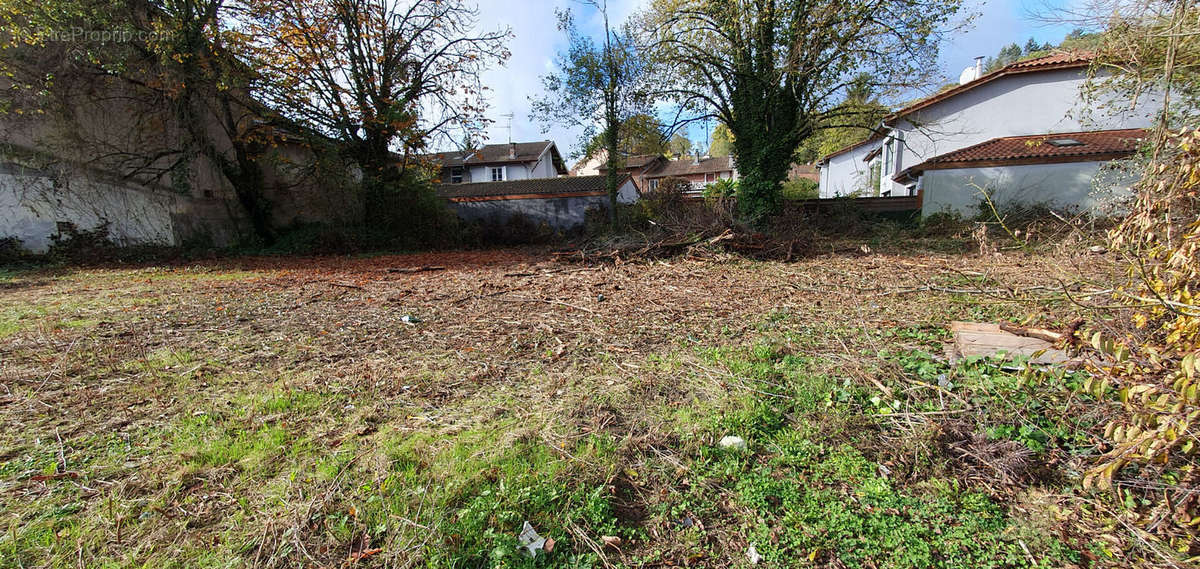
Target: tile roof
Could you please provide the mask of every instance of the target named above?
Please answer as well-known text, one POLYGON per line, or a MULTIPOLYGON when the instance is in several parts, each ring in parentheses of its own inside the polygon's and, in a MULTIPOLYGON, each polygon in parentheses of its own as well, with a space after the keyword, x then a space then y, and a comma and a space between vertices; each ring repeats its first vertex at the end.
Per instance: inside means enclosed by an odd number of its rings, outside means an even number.
POLYGON ((645 174, 647 178, 657 178, 732 171, 732 164, 729 156, 715 157, 702 158, 696 164, 694 158, 688 158, 665 161, 662 165, 645 174))
MULTIPOLYGON (((435 187, 438 196, 452 200, 491 197, 532 197, 545 195, 576 194, 586 195, 598 192, 602 193, 606 191, 606 176, 572 176, 552 178, 538 178, 500 182, 486 182, 459 184, 440 184, 435 187)), ((627 177, 620 181, 622 185, 627 177)))
MULTIPOLYGON (((617 170, 642 168, 652 164, 656 161, 661 160, 665 160, 661 155, 634 155, 625 158, 625 165, 617 170)), ((601 173, 607 170, 606 164, 602 163, 597 168, 601 173)))
POLYGON ((468 165, 486 165, 519 163, 536 161, 549 146, 551 153, 551 158, 560 174, 566 174, 566 168, 554 142, 548 141, 490 144, 474 150, 454 151, 429 154, 424 156, 440 166, 445 167, 468 165))
POLYGON ((526 162, 536 160, 551 143, 550 141, 542 141, 538 142, 532 142, 505 144, 489 144, 478 149, 469 157, 468 162, 475 164, 484 164, 518 162, 526 162), (510 146, 514 151, 515 157, 510 157, 510 146))
MULTIPOLYGON (((1083 67, 1089 66, 1095 57, 1094 53, 1086 51, 1072 51, 1055 53, 1036 58, 1012 63, 972 81, 922 99, 888 115, 884 120, 885 124, 932 105, 1000 78, 1017 74, 1083 67)), ((848 152, 863 145, 883 138, 886 132, 876 131, 865 140, 849 145, 820 158, 819 161, 848 152)))
POLYGON ((924 170, 1041 163, 1057 163, 1110 160, 1127 156, 1135 152, 1141 140, 1150 134, 1146 129, 1121 129, 1116 130, 1064 133, 1055 133, 997 138, 978 144, 940 155, 905 170, 895 177, 899 179, 918 174, 924 170))

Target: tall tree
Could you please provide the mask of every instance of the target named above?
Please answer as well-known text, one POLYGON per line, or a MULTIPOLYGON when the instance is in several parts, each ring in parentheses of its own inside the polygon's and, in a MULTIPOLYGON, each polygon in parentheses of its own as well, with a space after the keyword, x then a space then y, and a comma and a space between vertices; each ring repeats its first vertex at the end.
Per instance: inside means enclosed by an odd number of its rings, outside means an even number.
POLYGON ((856 75, 846 90, 845 100, 835 108, 837 117, 826 120, 801 144, 796 153, 796 162, 811 163, 828 154, 866 139, 875 132, 881 122, 891 110, 877 99, 871 77, 867 74, 856 75))
POLYGON ((456 134, 480 132, 486 125, 484 91, 478 80, 481 70, 507 59, 508 30, 474 32, 478 11, 461 0, 398 2, 387 0, 248 0, 251 17, 245 30, 257 38, 257 59, 263 78, 259 92, 266 102, 289 117, 343 143, 363 174, 363 193, 368 217, 383 213, 374 201, 396 194, 403 172, 391 152, 419 150, 438 136, 453 144, 456 134))
POLYGON ((685 157, 693 151, 693 143, 683 132, 675 132, 670 139, 668 147, 668 151, 673 158, 685 157))
POLYGON ((709 150, 709 155, 715 157, 721 157, 730 156, 732 152, 733 137, 726 125, 719 123, 714 129, 712 135, 712 140, 709 150))
POLYGON ((935 70, 938 41, 959 9, 962 0, 655 0, 643 17, 647 33, 653 37, 652 51, 664 90, 682 109, 693 109, 690 119, 714 117, 727 124, 733 136, 733 149, 741 176, 739 210, 746 221, 758 224, 777 208, 780 183, 785 179, 797 146, 821 125, 837 125, 836 119, 853 111, 838 107, 857 73, 869 72, 872 85, 890 93, 930 81, 935 70))
POLYGON ((1021 59, 1023 54, 1022 49, 1017 43, 1011 43, 1001 48, 996 57, 989 57, 985 63, 985 70, 988 72, 994 71, 1021 59))
POLYGON ((599 132, 606 152, 606 185, 609 198, 609 223, 615 227, 619 170, 624 165, 620 145, 620 134, 624 125, 634 117, 645 113, 649 102, 645 85, 647 64, 628 24, 615 29, 610 23, 606 0, 589 3, 602 15, 604 37, 599 44, 578 29, 569 10, 558 12, 560 30, 567 35, 568 49, 558 55, 558 71, 543 77, 544 94, 533 101, 532 116, 546 124, 554 123, 581 127, 585 143, 599 132))
MULTIPOLYGON (((639 113, 630 116, 623 122, 619 130, 619 151, 624 156, 647 155, 661 155, 666 153, 668 149, 667 142, 664 138, 660 121, 647 113, 639 113)), ((582 156, 588 158, 600 155, 599 152, 605 150, 606 141, 602 131, 594 135, 583 149, 582 156)))

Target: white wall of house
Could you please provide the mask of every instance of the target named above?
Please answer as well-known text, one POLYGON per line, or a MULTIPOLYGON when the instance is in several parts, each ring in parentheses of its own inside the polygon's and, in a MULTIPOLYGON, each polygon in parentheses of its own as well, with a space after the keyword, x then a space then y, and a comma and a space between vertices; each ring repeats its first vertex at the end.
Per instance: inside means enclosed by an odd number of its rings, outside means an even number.
POLYGON ((553 156, 548 145, 539 157, 538 161, 530 167, 529 177, 534 178, 553 178, 558 176, 558 172, 553 163, 553 156))
POLYGON ((832 157, 820 169, 819 194, 820 198, 831 198, 848 196, 857 192, 863 195, 874 195, 869 187, 870 173, 870 164, 863 159, 875 148, 875 144, 868 144, 844 153, 832 157))
POLYGON ((1005 207, 1017 204, 1043 204, 1069 211, 1085 211, 1102 215, 1119 212, 1123 200, 1129 196, 1129 188, 1136 177, 1112 167, 1105 162, 1078 162, 1070 163, 934 170, 926 171, 922 177, 922 215, 926 216, 937 213, 955 213, 968 217, 981 213, 985 191, 997 208, 1002 214, 1005 207))
POLYGON ((892 176, 906 168, 942 154, 1001 137, 1038 134, 1150 127, 1153 123, 1153 113, 1160 106, 1156 97, 1147 95, 1135 105, 1120 100, 1090 107, 1082 100, 1081 89, 1086 83, 1085 69, 1064 69, 1051 71, 1023 73, 999 78, 915 112, 898 122, 890 136, 841 155, 831 157, 821 172, 821 198, 846 195, 860 186, 862 174, 869 167, 860 159, 873 150, 885 147, 891 139, 896 153, 891 161, 881 164, 881 194, 891 189, 892 195, 907 195, 908 187, 890 181, 892 176))
POLYGON ((472 165, 468 166, 469 176, 463 181, 472 183, 493 181, 492 169, 497 168, 502 169, 503 181, 520 180, 538 178, 551 178, 558 177, 558 172, 553 163, 553 159, 549 144, 536 161, 516 162, 504 164, 478 165, 472 165))

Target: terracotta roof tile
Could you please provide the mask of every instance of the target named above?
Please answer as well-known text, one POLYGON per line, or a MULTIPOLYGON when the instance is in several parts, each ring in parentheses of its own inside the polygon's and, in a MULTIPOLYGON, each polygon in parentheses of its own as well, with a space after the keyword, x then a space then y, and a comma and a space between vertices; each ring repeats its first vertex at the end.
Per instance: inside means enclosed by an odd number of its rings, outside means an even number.
MULTIPOLYGON (((547 140, 534 142, 489 144, 474 150, 442 152, 423 156, 443 168, 453 166, 506 164, 536 161, 552 142, 547 140)), ((555 168, 562 174, 566 174, 566 169, 555 146, 551 151, 555 168)))
MULTIPOLYGON (((605 176, 572 176, 552 178, 538 178, 500 182, 484 182, 460 184, 440 184, 435 187, 438 196, 449 199, 506 196, 525 196, 549 194, 567 194, 599 192, 606 191, 605 176)), ((625 183, 623 178, 620 183, 625 183)))
MULTIPOLYGON (((643 168, 658 160, 665 160, 661 155, 635 155, 624 158, 625 163, 623 167, 618 170, 643 168)), ((607 169, 606 164, 603 163, 598 166, 597 170, 604 173, 607 169)))
POLYGON ((1056 163, 1114 159, 1129 155, 1136 151, 1140 141, 1149 134, 1146 129, 1122 129, 1118 130, 1044 134, 996 138, 985 142, 940 155, 905 170, 897 178, 914 175, 926 170, 1027 163, 1056 163))
POLYGON ((703 158, 697 163, 691 158, 666 161, 661 165, 653 170, 646 173, 646 178, 659 178, 675 176, 683 176, 695 174, 715 173, 728 171, 732 171, 730 157, 715 157, 703 158))

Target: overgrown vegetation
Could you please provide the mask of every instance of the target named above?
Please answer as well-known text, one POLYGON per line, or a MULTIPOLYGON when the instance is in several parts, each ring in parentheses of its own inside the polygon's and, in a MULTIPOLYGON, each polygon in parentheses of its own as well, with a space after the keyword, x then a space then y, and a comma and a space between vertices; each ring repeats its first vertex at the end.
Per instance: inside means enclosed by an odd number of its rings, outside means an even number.
MULTIPOLYGON (((948 319, 1016 318, 1035 305, 1069 318, 1080 311, 1063 296, 1036 289, 1078 259, 1069 249, 1002 258, 913 254, 928 243, 910 240, 884 256, 864 255, 853 241, 840 253, 791 263, 685 260, 593 266, 547 262, 545 252, 450 253, 369 258, 249 259, 175 267, 23 274, 4 284, 0 354, 13 374, 4 384, 0 415, 12 428, 0 432, 0 565, 224 566, 393 565, 528 567, 683 565, 727 566, 745 562, 752 543, 764 566, 1031 567, 1123 563, 1125 551, 1076 526, 1074 505, 1058 497, 1075 491, 1066 456, 1094 444, 1068 409, 1081 403, 1078 373, 1032 379, 990 360, 949 364, 936 356, 948 319), (525 520, 558 544, 532 561, 519 553, 515 536, 525 520), (923 286, 970 291, 974 286, 1010 288, 1013 296, 916 290, 923 286), (745 451, 718 445, 727 434, 744 438, 745 451), (445 271, 405 273, 435 263, 445 271)), ((1113 277, 1090 259, 1094 280, 1113 277)))

